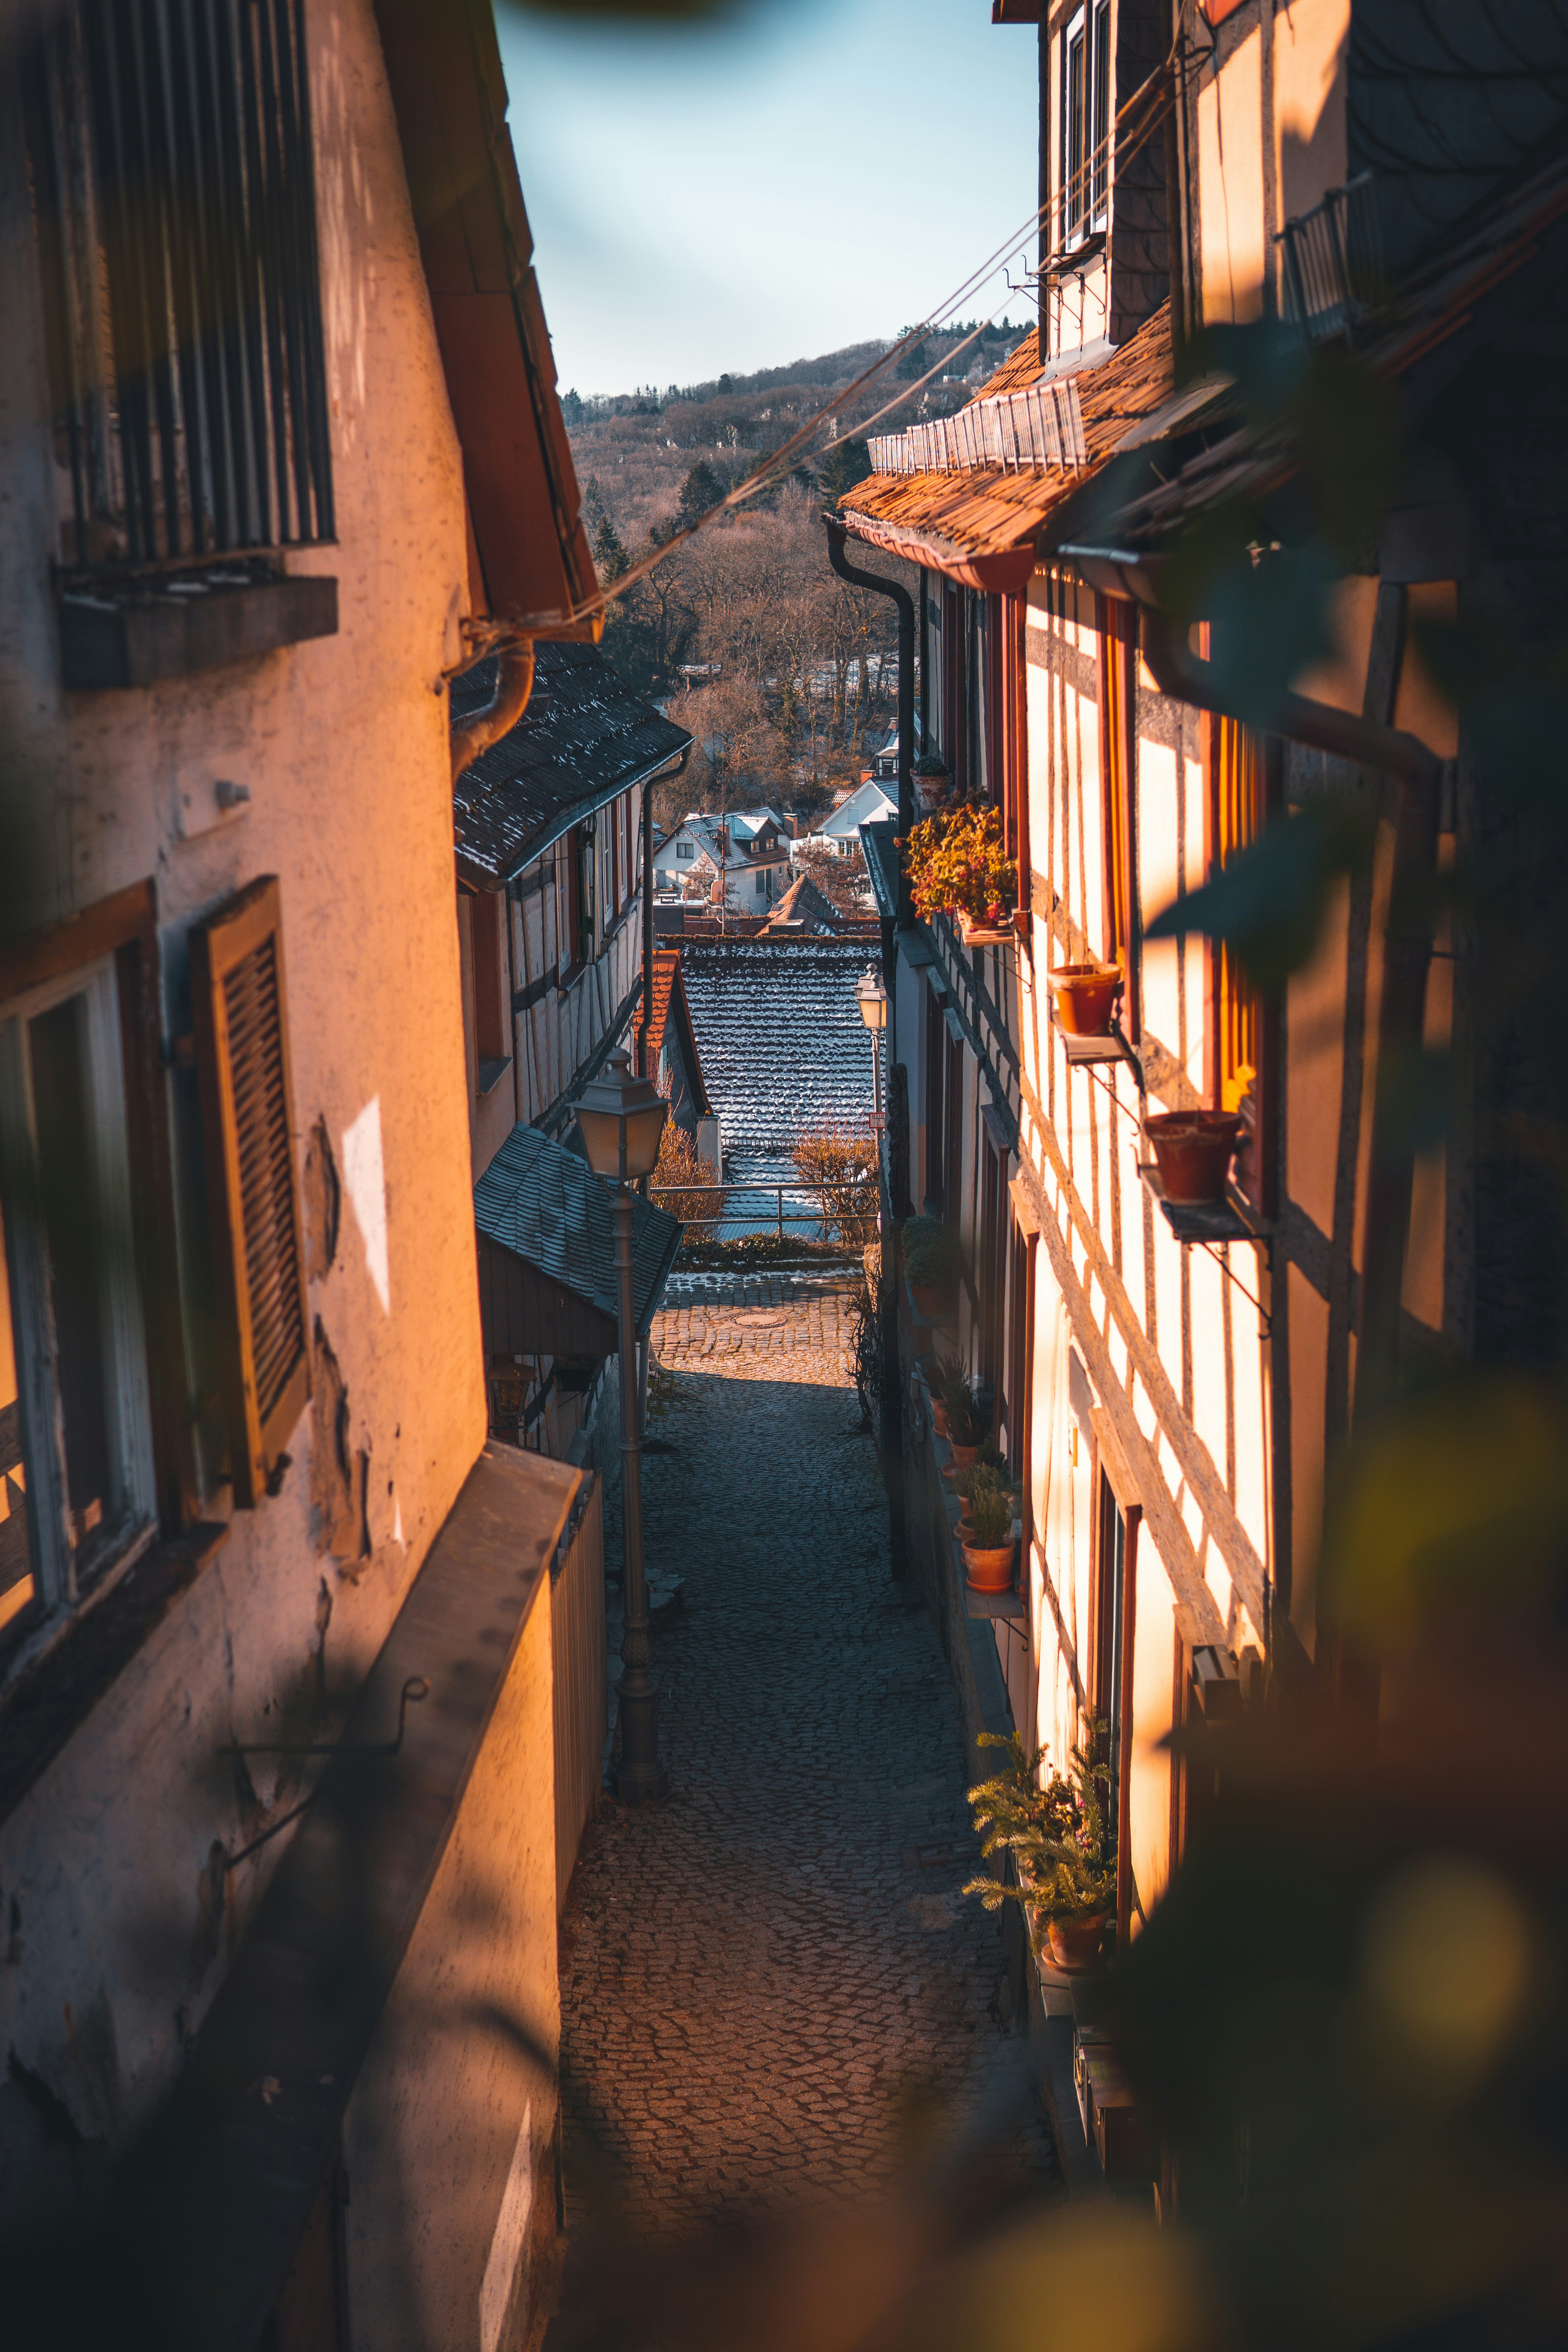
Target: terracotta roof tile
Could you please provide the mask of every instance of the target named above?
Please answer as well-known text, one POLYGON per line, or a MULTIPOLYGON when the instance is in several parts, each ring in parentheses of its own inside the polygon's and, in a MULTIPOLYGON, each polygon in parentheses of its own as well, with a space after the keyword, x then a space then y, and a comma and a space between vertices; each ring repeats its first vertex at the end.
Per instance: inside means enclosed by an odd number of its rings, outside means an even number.
MULTIPOLYGON (((1076 374, 1088 462, 1085 472, 1051 468, 1008 471, 996 467, 927 475, 874 475, 842 494, 839 509, 856 536, 979 588, 1020 590, 1034 568, 1037 536, 1053 509, 1104 464, 1131 425, 1153 413, 1170 397, 1174 378, 1167 304, 1105 362, 1076 374)), ((1018 391, 1042 374, 1034 338, 1026 338, 984 391, 1018 391)))

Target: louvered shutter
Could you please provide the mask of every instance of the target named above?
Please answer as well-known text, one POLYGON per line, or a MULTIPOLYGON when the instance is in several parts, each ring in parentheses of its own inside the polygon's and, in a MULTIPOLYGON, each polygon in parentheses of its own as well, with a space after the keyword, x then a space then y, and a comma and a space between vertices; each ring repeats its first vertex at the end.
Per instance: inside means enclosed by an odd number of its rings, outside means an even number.
POLYGON ((279 889, 276 877, 255 881, 190 936, 195 1035, 219 1302, 222 1382, 237 1506, 257 1503, 310 1394, 308 1330, 302 1229, 294 1144, 279 889))

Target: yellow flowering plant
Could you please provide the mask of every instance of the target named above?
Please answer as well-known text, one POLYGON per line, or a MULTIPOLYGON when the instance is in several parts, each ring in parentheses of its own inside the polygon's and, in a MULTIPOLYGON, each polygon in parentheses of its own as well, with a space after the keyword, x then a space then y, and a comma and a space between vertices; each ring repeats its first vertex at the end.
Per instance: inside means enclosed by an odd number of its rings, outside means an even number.
POLYGON ((922 919, 941 911, 963 912, 973 924, 1005 924, 1016 892, 1016 863, 1005 855, 1000 811, 967 806, 930 817, 916 825, 902 848, 915 910, 922 919))

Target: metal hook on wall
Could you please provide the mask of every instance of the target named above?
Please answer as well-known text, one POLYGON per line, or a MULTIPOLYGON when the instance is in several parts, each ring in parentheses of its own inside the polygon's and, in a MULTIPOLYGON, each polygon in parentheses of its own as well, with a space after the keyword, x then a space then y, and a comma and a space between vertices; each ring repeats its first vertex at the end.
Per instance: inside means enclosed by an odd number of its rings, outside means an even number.
MULTIPOLYGON (((355 1744, 342 1742, 293 1743, 226 1743, 218 1752, 230 1755, 265 1754, 299 1757, 317 1755, 389 1759, 398 1754, 404 1740, 408 1706, 424 1701, 429 1695, 430 1685, 426 1677, 416 1675, 405 1679, 400 1693, 396 1736, 384 1742, 355 1744)), ((226 1858, 226 1872, 230 1872, 301 1816, 320 1795, 319 1784, 296 1806, 236 1853, 226 1858)))

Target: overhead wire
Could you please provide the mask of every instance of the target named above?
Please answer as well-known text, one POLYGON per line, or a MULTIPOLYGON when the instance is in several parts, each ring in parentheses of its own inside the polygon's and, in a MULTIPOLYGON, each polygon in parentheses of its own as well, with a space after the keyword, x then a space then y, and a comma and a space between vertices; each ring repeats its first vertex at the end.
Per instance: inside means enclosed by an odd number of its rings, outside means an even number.
MULTIPOLYGON (((1106 193, 1109 199, 1122 173, 1163 121, 1173 101, 1165 84, 1179 52, 1183 37, 1179 15, 1175 38, 1165 58, 1118 110, 1104 138, 1061 189, 1052 193, 920 326, 910 329, 848 384, 837 390, 829 400, 704 513, 668 535, 642 559, 572 610, 574 622, 587 619, 624 595, 701 529, 779 482, 829 418, 843 409, 905 352, 919 346, 1007 262, 1050 212, 1116 149, 1115 166, 1107 173, 1106 193), (1133 122, 1138 109, 1155 95, 1162 100, 1143 121, 1133 122)), ((862 433, 915 396, 984 331, 996 317, 995 309, 957 344, 861 424, 862 433)))

